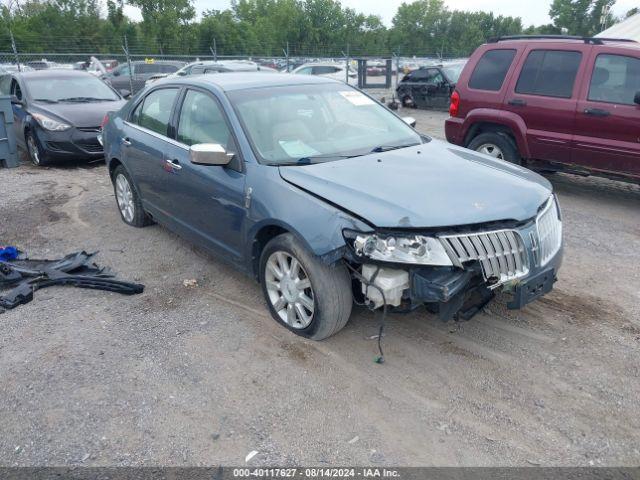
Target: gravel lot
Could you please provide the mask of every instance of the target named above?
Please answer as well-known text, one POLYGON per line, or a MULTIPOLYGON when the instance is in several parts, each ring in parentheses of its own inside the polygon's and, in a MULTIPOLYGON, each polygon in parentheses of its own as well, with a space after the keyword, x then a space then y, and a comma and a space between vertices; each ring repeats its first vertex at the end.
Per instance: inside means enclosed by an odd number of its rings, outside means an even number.
MULTIPOLYGON (((258 285, 159 226, 133 230, 120 221, 104 164, 37 169, 28 165, 1 171, 0 243, 15 244, 34 257, 58 257, 77 250, 100 251, 99 262, 116 270, 121 278, 145 283, 145 294, 133 297, 61 287, 40 291, 32 303, 1 315, 0 356, 0 465, 243 465, 248 452, 258 451, 248 464, 337 464, 425 466, 636 465, 640 462, 640 187, 605 180, 562 175, 552 177, 563 207, 566 245, 565 263, 554 293, 519 312, 508 312, 500 301, 465 325, 443 324, 424 311, 390 317, 384 342, 387 364, 375 364, 377 316, 358 309, 343 333, 318 344, 294 336, 269 319, 258 285), (197 286, 184 287, 185 279, 197 279, 197 286)), ((409 110, 422 131, 441 137, 445 114, 409 110)))

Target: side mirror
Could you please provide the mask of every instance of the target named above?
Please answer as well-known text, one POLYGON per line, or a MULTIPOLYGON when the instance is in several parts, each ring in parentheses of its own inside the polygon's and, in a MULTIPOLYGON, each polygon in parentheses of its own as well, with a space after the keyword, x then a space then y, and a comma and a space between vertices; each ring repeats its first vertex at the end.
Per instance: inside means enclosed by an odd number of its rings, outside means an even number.
POLYGON ((403 117, 402 120, 407 124, 413 128, 415 128, 415 127, 417 123, 416 119, 412 117, 403 117))
POLYGON ((218 144, 197 144, 190 147, 190 161, 194 164, 204 165, 221 166, 228 165, 234 155, 228 154, 223 146, 218 144))
POLYGON ((11 103, 13 104, 22 106, 23 105, 23 101, 19 99, 18 99, 16 95, 12 95, 11 98, 11 103))
POLYGON ((634 99, 634 103, 637 103, 635 104, 640 105, 640 91, 638 92, 636 92, 634 99))
POLYGON ((119 92, 122 97, 126 99, 130 97, 131 96, 131 92, 129 90, 125 89, 120 89, 119 92))

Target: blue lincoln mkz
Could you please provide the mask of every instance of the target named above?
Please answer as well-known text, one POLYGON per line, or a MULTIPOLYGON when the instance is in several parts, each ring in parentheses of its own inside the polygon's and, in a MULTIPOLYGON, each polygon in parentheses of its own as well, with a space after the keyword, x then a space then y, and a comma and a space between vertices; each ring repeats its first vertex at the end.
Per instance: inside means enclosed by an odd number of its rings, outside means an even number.
POLYGON ((102 128, 105 153, 122 220, 138 228, 157 221, 257 278, 274 319, 298 334, 318 341, 338 332, 348 321, 354 299, 376 308, 404 310, 423 305, 444 320, 470 318, 501 289, 510 295, 510 308, 519 308, 552 290, 562 258, 562 226, 559 206, 548 181, 529 170, 418 134, 411 126, 372 98, 341 82, 317 77, 282 74, 224 74, 162 80, 141 92, 117 113, 108 115, 102 128))

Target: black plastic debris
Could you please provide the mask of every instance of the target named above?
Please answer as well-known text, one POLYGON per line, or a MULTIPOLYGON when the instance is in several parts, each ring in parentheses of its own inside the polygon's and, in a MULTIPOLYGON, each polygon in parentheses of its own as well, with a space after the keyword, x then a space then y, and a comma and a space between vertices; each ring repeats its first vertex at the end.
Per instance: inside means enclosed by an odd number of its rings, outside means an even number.
POLYGON ((56 285, 68 285, 76 287, 108 291, 128 295, 141 294, 145 285, 117 280, 112 272, 107 269, 99 267, 93 260, 95 253, 90 254, 83 251, 68 255, 58 260, 26 260, 0 261, 0 290, 11 289, 0 296, 0 311, 12 309, 33 300, 34 292, 40 289, 56 285))

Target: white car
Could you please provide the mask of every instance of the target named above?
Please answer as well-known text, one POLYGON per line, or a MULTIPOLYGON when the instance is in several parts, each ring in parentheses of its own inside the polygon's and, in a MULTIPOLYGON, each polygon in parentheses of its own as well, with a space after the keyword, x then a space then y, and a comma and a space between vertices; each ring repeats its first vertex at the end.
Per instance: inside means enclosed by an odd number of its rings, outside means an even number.
POLYGON ((354 85, 357 85, 357 73, 349 69, 348 78, 348 83, 347 80, 346 69, 345 65, 334 63, 307 63, 293 70, 291 73, 305 75, 314 75, 333 79, 354 85))

